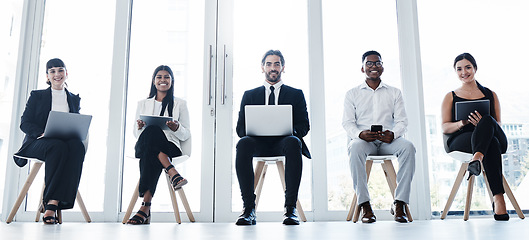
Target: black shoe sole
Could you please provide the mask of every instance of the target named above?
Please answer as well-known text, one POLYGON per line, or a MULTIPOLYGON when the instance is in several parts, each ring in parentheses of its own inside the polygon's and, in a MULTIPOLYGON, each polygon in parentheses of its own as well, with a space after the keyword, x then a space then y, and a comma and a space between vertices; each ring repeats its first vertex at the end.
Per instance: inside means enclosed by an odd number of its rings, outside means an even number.
POLYGON ((245 226, 256 225, 256 220, 251 221, 251 222, 241 219, 240 219, 234 224, 241 226, 245 226))
POLYGON ((299 221, 288 218, 286 218, 283 222, 284 225, 298 225, 300 224, 299 221))

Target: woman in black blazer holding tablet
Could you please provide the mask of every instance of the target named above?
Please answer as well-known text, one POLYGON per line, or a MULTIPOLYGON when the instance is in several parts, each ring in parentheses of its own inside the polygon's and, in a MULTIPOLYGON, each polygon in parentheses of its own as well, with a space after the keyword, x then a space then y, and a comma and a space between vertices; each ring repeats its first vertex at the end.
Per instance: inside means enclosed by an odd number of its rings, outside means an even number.
POLYGON ((450 135, 447 142, 450 151, 460 151, 474 154, 468 167, 469 174, 478 176, 481 172, 481 162, 487 175, 487 179, 489 183, 493 196, 494 204, 493 202, 494 218, 497 220, 508 220, 509 216, 507 212, 503 194, 505 193, 503 186, 502 165, 502 159, 501 154, 506 152, 507 148, 507 139, 501 127, 501 113, 500 104, 496 93, 478 83, 475 79, 475 74, 477 70, 477 65, 473 56, 468 53, 464 53, 457 56, 454 61, 454 68, 462 84, 459 88, 446 94, 442 104, 442 125, 443 133, 450 135), (455 103, 458 102, 476 100, 484 100, 486 99, 490 100, 490 114, 484 115, 476 111, 468 116, 467 120, 455 121, 455 103))
POLYGON ((14 156, 15 163, 21 167, 27 164, 27 160, 20 157, 35 158, 45 161, 45 187, 42 200, 45 207, 43 219, 45 224, 53 224, 57 223, 56 212, 59 209, 69 209, 73 208, 80 180, 85 153, 85 147, 80 138, 40 138, 44 132, 48 117, 50 111, 57 111, 75 113, 79 113, 80 107, 80 97, 69 92, 65 87, 65 82, 68 77, 68 74, 64 62, 56 57, 48 61, 46 66, 47 84, 51 86, 46 89, 32 91, 22 116, 20 128, 26 135, 22 147, 14 156))
POLYGON ((141 209, 126 223, 136 225, 150 223, 150 211, 151 201, 155 192, 157 184, 162 168, 169 174, 172 186, 175 191, 187 184, 187 180, 178 173, 170 161, 172 157, 182 156, 180 141, 187 141, 191 137, 189 129, 190 124, 188 111, 186 101, 182 99, 174 97, 174 78, 172 70, 168 66, 162 65, 156 68, 152 77, 150 93, 148 98, 138 102, 134 131, 134 135, 138 138, 135 148, 135 155, 139 159, 140 172, 139 195, 144 198, 141 209), (139 118, 140 114, 156 116, 165 116, 172 117, 174 121, 166 121, 167 130, 160 127, 153 125, 148 126, 139 118))

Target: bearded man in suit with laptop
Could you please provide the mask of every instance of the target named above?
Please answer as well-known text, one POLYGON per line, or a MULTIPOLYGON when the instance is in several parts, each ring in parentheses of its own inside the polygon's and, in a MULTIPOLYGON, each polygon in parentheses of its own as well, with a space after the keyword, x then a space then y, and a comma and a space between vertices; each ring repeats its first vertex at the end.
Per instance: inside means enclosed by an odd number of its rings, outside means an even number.
POLYGON ((242 213, 237 220, 236 225, 256 225, 254 184, 253 157, 284 156, 286 160, 285 173, 286 186, 285 195, 285 210, 283 224, 288 225, 299 225, 296 209, 296 205, 302 170, 302 155, 311 158, 308 148, 303 140, 310 128, 305 98, 302 90, 285 85, 281 79, 281 75, 284 71, 285 63, 282 53, 278 50, 269 50, 264 54, 261 64, 262 71, 265 75, 265 81, 263 85, 245 92, 242 99, 236 129, 238 136, 241 137, 236 147, 236 171, 244 206, 242 213), (245 105, 292 105, 293 125, 293 135, 287 136, 250 136, 246 135, 245 116, 245 105))

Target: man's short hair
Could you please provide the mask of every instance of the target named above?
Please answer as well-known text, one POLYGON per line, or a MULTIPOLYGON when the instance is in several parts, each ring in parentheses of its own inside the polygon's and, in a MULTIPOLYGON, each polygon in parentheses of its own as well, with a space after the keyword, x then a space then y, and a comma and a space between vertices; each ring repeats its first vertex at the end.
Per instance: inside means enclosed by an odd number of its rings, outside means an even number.
POLYGON ((284 66, 285 60, 284 62, 284 58, 282 54, 279 50, 268 50, 264 55, 262 59, 262 66, 264 66, 266 58, 271 55, 276 55, 280 57, 280 61, 282 66, 284 66))
POLYGON ((365 52, 362 56, 362 63, 363 63, 366 57, 370 55, 376 55, 380 57, 380 59, 382 59, 381 54, 379 52, 372 50, 370 51, 365 52))

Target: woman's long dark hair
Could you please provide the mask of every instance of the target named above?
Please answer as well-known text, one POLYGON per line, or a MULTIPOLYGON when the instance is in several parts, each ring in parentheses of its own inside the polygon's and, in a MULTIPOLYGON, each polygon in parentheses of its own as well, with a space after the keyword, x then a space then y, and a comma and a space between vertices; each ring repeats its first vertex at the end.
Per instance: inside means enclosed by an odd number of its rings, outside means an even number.
MULTIPOLYGON (((476 83, 478 88, 486 97, 491 99, 490 111, 490 115, 494 118, 496 119, 497 118, 495 110, 495 105, 494 96, 491 90, 483 86, 476 80, 475 81, 476 83)), ((456 63, 464 59, 469 61, 473 66, 476 71, 477 71, 477 63, 474 57, 469 53, 462 53, 455 58, 454 61, 453 66, 455 70, 456 63)))
POLYGON ((163 116, 166 108, 168 109, 168 113, 171 118, 173 116, 174 96, 174 76, 172 71, 170 67, 165 65, 159 65, 154 71, 152 78, 150 91, 148 99, 156 96, 157 92, 157 90, 154 83, 155 81, 156 76, 158 72, 164 70, 168 72, 171 78, 171 86, 166 95, 162 101, 162 109, 160 115, 161 116, 163 116))

